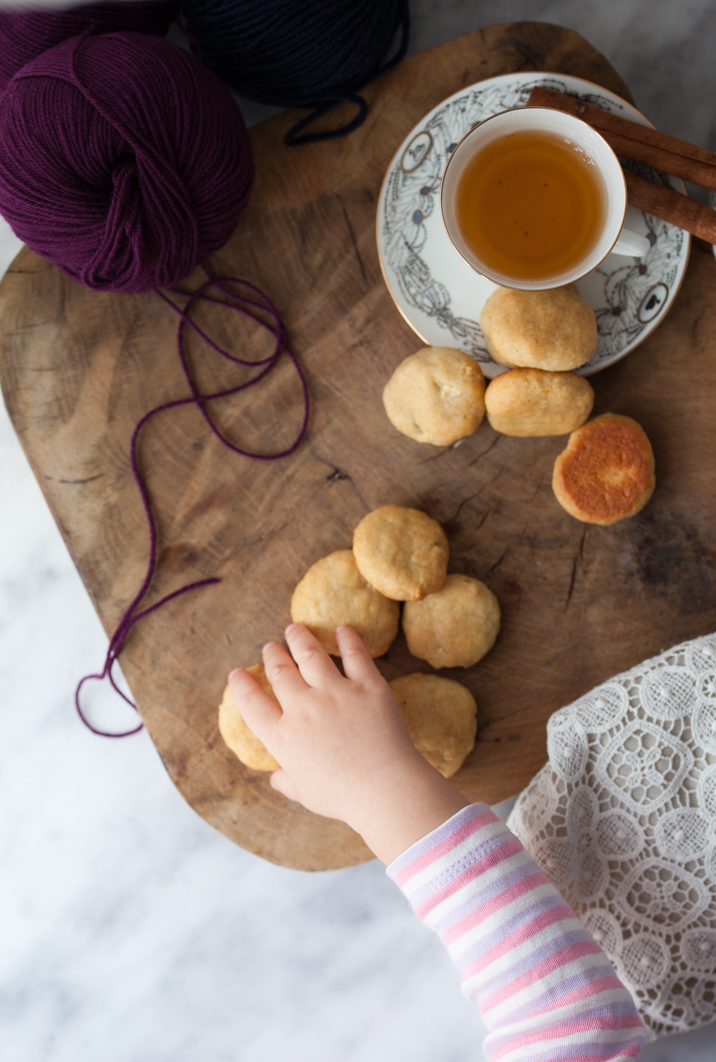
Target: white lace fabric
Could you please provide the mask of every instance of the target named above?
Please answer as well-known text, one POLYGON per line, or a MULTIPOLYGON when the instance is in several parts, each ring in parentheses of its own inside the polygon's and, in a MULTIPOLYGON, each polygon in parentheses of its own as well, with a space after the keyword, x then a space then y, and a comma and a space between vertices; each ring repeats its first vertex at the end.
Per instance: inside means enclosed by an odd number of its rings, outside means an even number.
POLYGON ((507 822, 607 954, 621 980, 630 991, 652 1038, 716 1021, 716 634, 684 643, 607 682, 552 716, 548 725, 549 761, 521 795, 507 822))

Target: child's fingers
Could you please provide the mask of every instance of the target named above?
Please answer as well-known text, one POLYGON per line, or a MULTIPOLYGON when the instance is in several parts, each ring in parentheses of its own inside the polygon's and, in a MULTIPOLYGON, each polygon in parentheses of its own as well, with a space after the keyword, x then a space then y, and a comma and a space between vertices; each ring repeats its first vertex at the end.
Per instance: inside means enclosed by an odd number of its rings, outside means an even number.
POLYGON ((271 698, 266 695, 255 680, 246 670, 236 669, 229 674, 228 682, 238 710, 251 730, 263 741, 265 736, 270 732, 271 726, 280 719, 282 713, 280 709, 271 698))
POLYGON ((281 706, 285 710, 296 697, 305 693, 307 686, 291 656, 284 646, 276 642, 270 642, 263 646, 262 654, 266 675, 281 706))
POLYGON ((360 637, 351 627, 343 625, 336 628, 336 638, 340 651, 346 677, 357 682, 366 683, 381 677, 377 668, 360 637))
POLYGON ((290 651, 299 668, 302 678, 312 687, 321 687, 341 676, 338 670, 326 652, 312 633, 302 624, 292 624, 286 629, 285 634, 290 651))
POLYGON ((272 787, 283 795, 288 799, 298 801, 298 798, 294 784, 290 778, 283 769, 279 769, 271 774, 269 780, 272 787))

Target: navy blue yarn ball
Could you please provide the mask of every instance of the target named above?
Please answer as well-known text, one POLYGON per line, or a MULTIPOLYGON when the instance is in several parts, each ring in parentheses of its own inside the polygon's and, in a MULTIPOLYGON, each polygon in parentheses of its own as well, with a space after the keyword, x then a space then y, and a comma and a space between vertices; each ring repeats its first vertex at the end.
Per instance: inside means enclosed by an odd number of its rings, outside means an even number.
POLYGON ((287 134, 286 143, 299 143, 346 134, 362 122, 368 109, 356 91, 400 60, 407 50, 409 23, 408 0, 182 0, 181 9, 185 27, 196 54, 212 71, 244 97, 285 107, 316 107, 315 113, 301 121, 287 134), (356 103, 359 113, 347 126, 329 133, 296 136, 299 131, 343 99, 356 103), (394 56, 388 57, 400 29, 400 38, 394 56))

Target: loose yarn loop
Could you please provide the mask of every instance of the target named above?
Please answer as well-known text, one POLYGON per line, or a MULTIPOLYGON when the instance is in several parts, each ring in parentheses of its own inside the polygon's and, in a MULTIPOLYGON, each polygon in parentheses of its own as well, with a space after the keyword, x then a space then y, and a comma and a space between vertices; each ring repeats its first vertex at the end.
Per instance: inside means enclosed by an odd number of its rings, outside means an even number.
POLYGON ((182 13, 188 36, 201 60, 237 92, 261 102, 282 106, 316 108, 314 113, 299 122, 286 134, 285 143, 292 145, 344 136, 363 122, 368 107, 356 91, 400 61, 406 53, 409 34, 409 0, 306 0, 298 4, 290 0, 182 0, 182 13), (357 104, 358 114, 340 129, 300 136, 296 135, 343 100, 357 104), (384 62, 399 28, 402 34, 395 56, 384 62))
POLYGON ((57 10, 35 9, 0 10, 0 91, 4 90, 15 73, 31 60, 62 42, 93 27, 95 32, 106 33, 120 31, 135 31, 164 37, 177 14, 178 0, 119 0, 119 2, 95 3, 57 10))
MULTIPOLYGON (((190 294, 183 310, 162 291, 156 292, 180 317, 177 336, 178 355, 191 396, 161 404, 148 412, 139 420, 133 432, 130 447, 130 458, 133 476, 140 493, 149 530, 150 548, 146 573, 140 589, 124 613, 110 640, 102 672, 84 676, 75 690, 75 705, 81 720, 92 732, 100 736, 115 738, 129 736, 142 729, 143 724, 121 733, 104 731, 93 726, 84 713, 81 703, 81 691, 87 681, 108 679, 116 692, 132 707, 137 707, 117 685, 113 675, 113 669, 129 633, 136 623, 174 599, 188 592, 221 582, 217 577, 193 582, 172 592, 144 610, 137 612, 151 585, 157 566, 157 532, 149 495, 140 471, 138 454, 139 438, 145 424, 155 416, 168 410, 190 405, 197 405, 210 429, 223 445, 237 454, 259 461, 272 461, 287 457, 298 448, 306 432, 309 413, 309 398, 305 376, 297 359, 289 347, 285 328, 276 309, 270 299, 251 283, 233 278, 210 278, 190 294), (270 373, 284 353, 294 366, 301 385, 303 409, 301 426, 292 444, 281 452, 267 454, 246 450, 231 442, 220 430, 210 415, 207 403, 236 394, 256 384, 270 373), (252 319, 272 333, 275 339, 274 351, 268 357, 254 361, 242 359, 218 346, 191 318, 192 310, 201 300, 232 309, 252 319), (209 347, 226 359, 238 365, 259 368, 259 372, 249 380, 234 387, 206 395, 199 393, 192 375, 185 344, 185 327, 191 327, 209 347), (209 294, 210 288, 216 288, 223 298, 209 294)), ((183 292, 173 291, 175 295, 185 296, 183 292)))
POLYGON ((30 249, 53 262, 67 276, 95 290, 133 293, 174 285, 228 241, 248 201, 255 173, 249 139, 241 113, 227 88, 192 56, 167 40, 139 33, 123 32, 93 36, 86 34, 63 42, 25 65, 13 78, 0 99, 0 212, 30 249))

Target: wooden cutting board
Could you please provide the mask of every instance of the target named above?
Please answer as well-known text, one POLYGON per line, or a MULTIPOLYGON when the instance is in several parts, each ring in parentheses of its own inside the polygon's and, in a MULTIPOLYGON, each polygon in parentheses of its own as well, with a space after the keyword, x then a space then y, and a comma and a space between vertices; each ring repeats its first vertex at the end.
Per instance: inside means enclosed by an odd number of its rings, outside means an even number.
MULTIPOLYGON (((311 563, 332 550, 351 546, 352 531, 365 512, 389 502, 422 508, 445 526, 451 543, 451 569, 483 579, 500 598, 504 626, 494 650, 475 668, 445 672, 470 687, 479 705, 478 744, 454 782, 470 799, 497 803, 517 794, 546 760, 545 727, 549 714, 599 682, 678 641, 716 627, 716 525, 713 500, 716 457, 716 262, 706 246, 695 246, 685 283, 666 322, 636 352, 595 378, 596 410, 630 414, 643 425, 655 446, 657 491, 643 514, 608 529, 571 520, 556 502, 549 487, 553 462, 565 439, 515 439, 495 434, 487 424, 456 450, 417 445, 393 430, 382 411, 381 390, 397 363, 420 345, 393 305, 381 278, 375 243, 375 208, 382 177, 396 147, 420 117, 446 96, 479 79, 522 69, 580 75, 629 99, 627 88, 603 57, 573 31, 540 22, 491 26, 415 56, 368 88, 369 119, 347 139, 290 149, 281 140, 296 116, 288 113, 252 129, 258 177, 251 205, 229 244, 213 259, 212 270, 250 279, 269 293, 282 314, 309 380, 312 408, 309 433, 297 454, 279 463, 251 462, 221 448, 193 407, 160 415, 144 430, 140 455, 160 527, 160 569, 147 604, 186 582, 217 575, 223 582, 177 599, 132 630, 120 661, 160 756, 177 787, 199 814, 233 841, 267 859, 299 869, 326 869, 358 863, 372 856, 359 837, 339 822, 312 815, 273 792, 265 775, 244 768, 222 744, 216 712, 230 667, 255 663, 265 640, 282 636, 293 587, 311 563)), ((152 293, 133 297, 89 292, 23 249, 0 286, 2 341, 0 376, 11 417, 40 485, 107 632, 111 632, 144 576, 149 537, 127 457, 132 427, 149 407, 187 394, 176 353, 176 316, 152 293)), ((220 422, 238 441, 272 450, 292 436, 301 415, 295 381, 286 365, 263 386, 217 405, 220 422)), ((216 309, 199 317, 216 338, 252 356, 260 349, 257 335, 216 309)), ((197 342, 189 341, 196 374, 205 393, 238 378, 197 342)), ((429 666, 409 656, 402 635, 379 665, 388 679, 429 666)))

